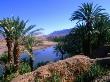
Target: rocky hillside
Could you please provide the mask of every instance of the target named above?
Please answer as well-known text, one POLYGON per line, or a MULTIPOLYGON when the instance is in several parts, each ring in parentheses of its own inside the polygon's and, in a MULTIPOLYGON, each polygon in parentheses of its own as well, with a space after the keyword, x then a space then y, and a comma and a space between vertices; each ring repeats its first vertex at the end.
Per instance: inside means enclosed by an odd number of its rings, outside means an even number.
POLYGON ((66 60, 61 60, 55 63, 50 63, 44 66, 40 67, 36 70, 32 72, 24 74, 25 75, 21 75, 13 79, 11 82, 37 82, 37 81, 39 82, 44 82, 48 79, 51 79, 54 74, 58 74, 61 80, 61 82, 74 82, 75 79, 77 75, 78 75, 88 70, 94 62, 89 58, 86 56, 80 55, 75 56, 70 58, 64 59, 66 60), (36 81, 34 80, 38 80, 36 81))
POLYGON ((55 31, 53 32, 46 36, 51 37, 60 37, 68 35, 72 29, 63 29, 65 30, 55 31))

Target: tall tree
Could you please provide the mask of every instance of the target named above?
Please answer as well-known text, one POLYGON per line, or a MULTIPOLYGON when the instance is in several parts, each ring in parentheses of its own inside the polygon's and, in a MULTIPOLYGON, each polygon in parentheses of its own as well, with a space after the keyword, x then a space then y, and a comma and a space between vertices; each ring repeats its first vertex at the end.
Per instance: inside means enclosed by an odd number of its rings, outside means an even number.
MULTIPOLYGON (((96 37, 98 37, 96 39, 98 40, 93 40, 97 42, 97 46, 100 46, 106 44, 108 42, 110 42, 110 37, 109 39, 110 34, 109 36, 110 32, 110 20, 109 16, 101 16, 96 20, 94 21, 93 26, 94 27, 93 34, 94 35, 93 38, 96 37)), ((93 41, 92 43, 94 43, 93 41)))
POLYGON ((34 32, 39 30, 40 29, 35 30, 37 29, 33 30, 33 28, 36 26, 34 25, 27 26, 27 23, 28 21, 21 20, 19 17, 12 17, 14 29, 14 36, 13 34, 14 38, 14 47, 13 51, 14 57, 14 59, 15 57, 14 62, 16 66, 16 70, 18 68, 19 62, 20 48, 20 44, 23 38, 29 34, 35 33, 34 32))
POLYGON ((101 16, 106 15, 106 13, 102 12, 106 9, 104 9, 100 6, 96 5, 94 7, 93 3, 86 3, 82 4, 82 6, 79 6, 79 9, 73 13, 70 19, 71 21, 78 20, 78 23, 82 23, 80 22, 85 23, 87 31, 88 31, 88 35, 87 36, 88 38, 86 42, 87 48, 89 50, 85 51, 85 54, 91 54, 91 46, 90 42, 91 38, 91 32, 93 29, 92 25, 95 19, 96 19, 101 16))
POLYGON ((33 47, 37 46, 36 47, 42 42, 33 36, 31 35, 29 35, 27 36, 23 39, 23 44, 26 50, 27 50, 26 54, 27 52, 30 57, 30 63, 31 71, 33 71, 33 47))
POLYGON ((0 35, 1 33, 4 37, 6 41, 8 50, 8 59, 9 61, 7 62, 14 64, 13 50, 13 43, 12 45, 13 41, 13 26, 12 25, 13 21, 9 18, 2 18, 4 19, 0 20, 0 35))
POLYGON ((19 59, 18 59, 20 52, 20 44, 23 38, 29 34, 34 34, 35 32, 41 30, 39 29, 34 29, 35 25, 32 25, 28 26, 27 23, 28 21, 21 20, 19 17, 13 17, 9 18, 4 18, 4 19, 0 21, 0 29, 1 27, 0 32, 1 33, 5 36, 5 39, 7 43, 8 50, 8 54, 10 62, 12 62, 12 60, 14 60, 13 63, 14 63, 16 67, 15 66, 16 70, 17 70, 19 62, 19 59))

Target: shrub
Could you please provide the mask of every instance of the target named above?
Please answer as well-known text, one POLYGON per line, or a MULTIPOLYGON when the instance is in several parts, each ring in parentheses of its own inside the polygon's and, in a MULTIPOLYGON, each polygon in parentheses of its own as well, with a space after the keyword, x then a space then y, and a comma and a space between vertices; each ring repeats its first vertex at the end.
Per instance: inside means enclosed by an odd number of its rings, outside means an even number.
MULTIPOLYGON (((57 73, 53 73, 52 76, 46 79, 45 78, 45 82, 62 82, 61 79, 60 75, 57 73)), ((37 79, 36 77, 35 82, 41 82, 41 81, 38 77, 37 79)), ((44 80, 43 79, 43 81, 44 81, 44 80)))
POLYGON ((78 76, 77 75, 76 82, 89 82, 93 80, 94 78, 105 75, 105 73, 106 75, 108 70, 103 68, 103 67, 97 64, 93 65, 89 71, 78 76))
POLYGON ((31 69, 29 64, 25 62, 21 62, 23 63, 20 63, 18 70, 19 73, 22 74, 29 72, 31 72, 31 69))
POLYGON ((14 78, 16 77, 15 73, 11 73, 10 75, 7 75, 7 79, 6 77, 5 82, 9 82, 14 78))
POLYGON ((0 61, 4 61, 2 62, 6 63, 8 62, 8 54, 9 53, 5 52, 1 55, 0 60, 0 61))
POLYGON ((3 77, 0 78, 0 82, 10 82, 12 79, 13 78, 15 77, 15 72, 14 65, 10 64, 9 63, 6 67, 6 71, 4 73, 3 77))
POLYGON ((52 75, 49 79, 48 78, 46 82, 61 82, 61 78, 59 74, 55 73, 53 74, 52 75))
POLYGON ((14 65, 10 64, 9 63, 6 67, 6 74, 11 74, 15 72, 15 70, 14 65))

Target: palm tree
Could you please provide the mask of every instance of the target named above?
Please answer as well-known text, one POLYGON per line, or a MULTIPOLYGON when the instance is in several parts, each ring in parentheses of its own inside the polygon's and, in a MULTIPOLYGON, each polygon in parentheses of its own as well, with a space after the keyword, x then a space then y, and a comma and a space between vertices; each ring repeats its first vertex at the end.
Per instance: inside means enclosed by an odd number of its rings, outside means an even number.
POLYGON ((78 20, 78 23, 85 23, 87 31, 89 32, 87 33, 88 35, 87 34, 88 39, 86 43, 86 45, 88 45, 87 47, 88 51, 87 49, 86 54, 92 55, 91 54, 91 46, 90 42, 91 38, 91 32, 93 29, 92 25, 94 21, 95 20, 99 17, 107 14, 102 12, 104 11, 102 10, 106 10, 104 9, 100 6, 97 5, 93 6, 93 3, 86 3, 82 4, 82 6, 79 6, 79 9, 73 13, 70 19, 71 21, 78 20))
POLYGON ((41 41, 36 39, 34 36, 30 35, 26 36, 23 40, 23 44, 25 47, 29 56, 30 56, 30 63, 31 71, 33 71, 33 48, 34 46, 38 46, 41 42, 41 41))
POLYGON ((86 42, 87 36, 86 38, 87 34, 86 36, 87 30, 85 27, 85 24, 77 24, 75 28, 73 28, 69 34, 69 35, 66 36, 64 40, 64 46, 66 47, 62 47, 66 49, 63 51, 67 51, 67 53, 70 53, 70 56, 74 54, 85 53, 87 48, 86 47, 86 42))
POLYGON ((18 17, 12 17, 10 18, 4 18, 4 19, 0 21, 0 26, 1 30, 0 28, 0 34, 1 32, 3 36, 4 34, 7 43, 8 51, 9 60, 12 62, 13 61, 16 67, 15 66, 16 70, 17 70, 19 62, 19 59, 18 59, 20 52, 20 44, 23 38, 29 34, 34 34, 35 32, 41 30, 39 29, 31 30, 36 26, 34 25, 27 26, 27 22, 29 21, 20 20, 20 18, 18 17))
POLYGON ((64 47, 64 45, 62 41, 61 42, 58 42, 58 44, 55 46, 55 52, 56 52, 56 54, 58 54, 58 56, 62 57, 60 59, 63 60, 64 59, 65 52, 63 47, 64 47), (59 52, 60 52, 60 53, 59 52), (59 54, 60 54, 60 55, 59 54))
POLYGON ((107 17, 103 16, 101 17, 100 17, 96 20, 94 21, 93 26, 94 27, 93 34, 96 35, 97 35, 97 41, 98 39, 97 43, 99 46, 107 43, 108 42, 110 42, 109 36, 110 30, 110 21, 109 17, 105 16, 107 17))
POLYGON ((9 18, 5 18, 1 20, 0 21, 0 35, 1 33, 4 37, 6 41, 8 50, 8 57, 9 63, 10 63, 14 64, 13 51, 13 44, 12 46, 13 40, 13 31, 12 20, 9 18))
MULTIPOLYGON (((87 34, 87 29, 85 28, 85 24, 81 23, 83 24, 78 24, 76 25, 75 34, 74 33, 75 41, 76 39, 78 41, 77 45, 79 45, 79 53, 86 53, 87 49, 86 47, 87 37, 86 38, 87 34)), ((71 30, 71 32, 72 32, 72 31, 71 30)))
POLYGON ((34 25, 27 26, 27 22, 29 21, 20 20, 20 19, 18 16, 17 18, 13 17, 12 20, 13 20, 14 32, 14 36, 13 34, 14 38, 14 48, 13 52, 15 60, 14 58, 14 60, 15 66, 16 64, 16 70, 18 67, 19 61, 18 57, 19 59, 20 51, 20 43, 21 43, 23 38, 29 34, 32 34, 39 30, 40 29, 34 30, 32 29, 36 26, 34 25))

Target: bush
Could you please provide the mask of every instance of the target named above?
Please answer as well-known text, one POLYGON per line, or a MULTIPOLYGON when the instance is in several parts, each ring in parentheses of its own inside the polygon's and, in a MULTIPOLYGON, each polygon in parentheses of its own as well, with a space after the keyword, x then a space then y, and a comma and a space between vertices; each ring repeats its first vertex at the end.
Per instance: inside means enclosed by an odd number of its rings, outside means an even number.
POLYGON ((3 76, 3 77, 0 78, 0 82, 10 82, 12 79, 13 78, 15 77, 15 72, 14 65, 9 64, 6 66, 6 70, 3 76))
POLYGON ((8 54, 9 53, 5 52, 1 55, 0 60, 0 61, 4 61, 2 62, 6 63, 8 62, 8 54))
POLYGON ((10 75, 11 74, 15 72, 15 68, 14 65, 10 64, 9 63, 6 67, 6 74, 10 75))
POLYGON ((18 71, 21 75, 28 72, 31 72, 31 68, 29 64, 25 62, 21 62, 23 63, 20 63, 18 70, 18 71))
POLYGON ((103 67, 97 64, 93 65, 89 71, 85 73, 80 75, 76 78, 76 82, 89 82, 96 78, 97 77, 102 76, 106 74, 107 74, 107 72, 108 70, 103 68, 103 67))
POLYGON ((9 82, 14 78, 16 77, 15 73, 11 73, 10 75, 7 75, 7 79, 6 77, 5 82, 9 82))
MULTIPOLYGON (((53 73, 52 76, 46 79, 45 78, 45 82, 61 82, 61 78, 59 74, 55 73, 53 73)), ((41 82, 38 77, 37 79, 36 77, 35 82, 41 82)))
POLYGON ((61 78, 59 74, 55 73, 54 73, 51 78, 50 78, 45 82, 61 82, 61 78))

